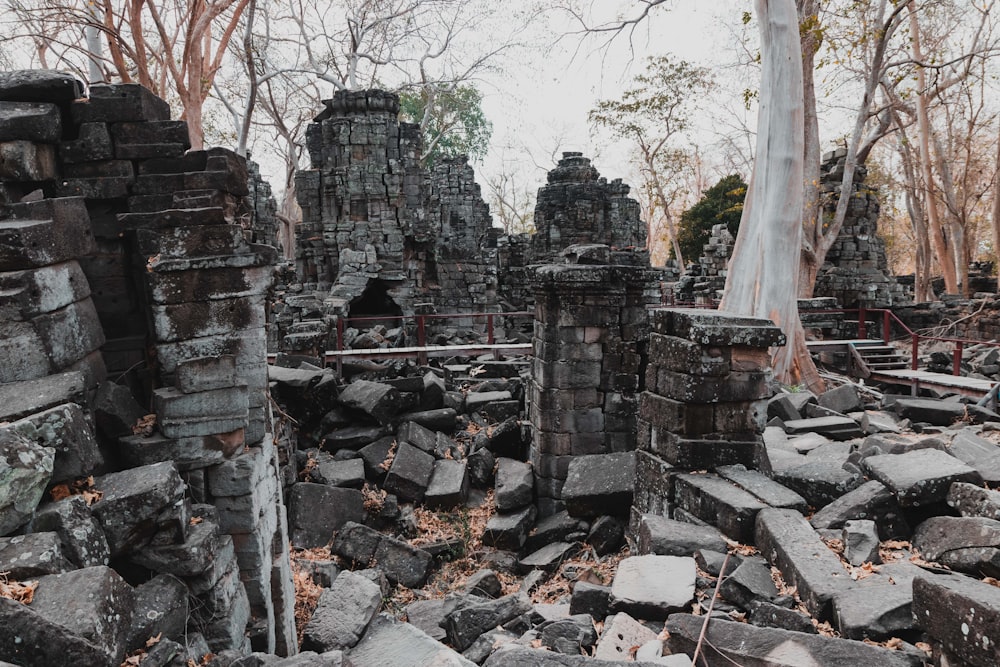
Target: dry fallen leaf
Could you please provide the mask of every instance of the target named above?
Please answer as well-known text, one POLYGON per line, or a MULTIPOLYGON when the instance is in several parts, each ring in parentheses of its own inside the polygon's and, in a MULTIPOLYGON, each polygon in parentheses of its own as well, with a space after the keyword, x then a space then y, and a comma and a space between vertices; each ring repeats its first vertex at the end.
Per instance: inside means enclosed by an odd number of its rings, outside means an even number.
POLYGON ((146 640, 145 645, 146 648, 150 648, 160 642, 162 636, 162 632, 154 636, 153 636, 146 640))
POLYGON ((147 436, 151 435, 156 424, 156 414, 147 414, 139 419, 132 427, 132 431, 133 435, 142 436, 147 436))
POLYGON ((27 581, 23 582, 15 581, 11 581, 7 579, 8 572, 0 572, 0 597, 10 599, 25 605, 30 605, 33 600, 34 593, 38 586, 39 581, 27 581))
POLYGON ((202 523, 204 518, 196 516, 192 516, 189 521, 189 525, 194 526, 202 523))

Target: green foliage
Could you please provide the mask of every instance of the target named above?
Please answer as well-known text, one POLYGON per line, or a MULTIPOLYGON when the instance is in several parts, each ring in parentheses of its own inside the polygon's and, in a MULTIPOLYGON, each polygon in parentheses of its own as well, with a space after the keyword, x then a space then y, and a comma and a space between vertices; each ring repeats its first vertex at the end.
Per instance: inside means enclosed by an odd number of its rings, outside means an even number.
POLYGON ((482 95, 473 85, 460 85, 453 87, 426 87, 400 92, 400 120, 420 124, 422 132, 424 153, 422 159, 425 165, 432 166, 441 160, 465 154, 474 160, 483 158, 487 151, 493 128, 492 124, 486 117, 482 109, 482 95))
POLYGON ((695 261, 703 254, 703 246, 708 243, 712 227, 717 224, 724 223, 735 238, 738 229, 748 185, 739 174, 733 174, 723 178, 716 184, 705 191, 700 201, 682 213, 678 233, 678 239, 682 254, 687 261, 695 261))

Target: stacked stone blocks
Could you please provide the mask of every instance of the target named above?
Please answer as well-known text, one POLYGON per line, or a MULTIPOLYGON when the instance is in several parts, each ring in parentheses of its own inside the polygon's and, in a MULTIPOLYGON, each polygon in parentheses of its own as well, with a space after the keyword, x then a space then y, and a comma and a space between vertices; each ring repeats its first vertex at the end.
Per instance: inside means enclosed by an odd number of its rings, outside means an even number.
POLYGON ((741 464, 749 468, 755 467, 762 448, 761 434, 766 416, 766 400, 773 394, 768 347, 784 344, 784 335, 770 321, 692 309, 662 309, 654 311, 649 338, 649 361, 645 371, 645 389, 639 397, 638 441, 634 517, 646 513, 670 516, 672 493, 671 477, 676 471, 714 469, 725 465, 741 464))

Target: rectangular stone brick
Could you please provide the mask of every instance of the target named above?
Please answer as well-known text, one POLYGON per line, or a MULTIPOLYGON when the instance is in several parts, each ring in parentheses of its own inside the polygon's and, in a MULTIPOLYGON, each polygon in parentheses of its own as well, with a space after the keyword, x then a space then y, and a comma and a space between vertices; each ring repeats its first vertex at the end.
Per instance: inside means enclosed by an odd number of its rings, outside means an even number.
POLYGON ((0 304, 15 303, 21 315, 28 318, 41 314, 55 311, 91 296, 90 285, 79 264, 75 259, 70 261, 29 270, 0 273, 0 304))
POLYGON ((255 296, 214 299, 166 305, 151 305, 153 325, 157 340, 164 342, 181 341, 197 338, 221 335, 234 331, 263 328, 266 324, 265 295, 253 295, 255 296))
POLYGON ((56 154, 55 148, 50 144, 35 143, 30 141, 7 141, 0 143, 0 178, 11 181, 42 181, 51 180, 57 177, 56 154))

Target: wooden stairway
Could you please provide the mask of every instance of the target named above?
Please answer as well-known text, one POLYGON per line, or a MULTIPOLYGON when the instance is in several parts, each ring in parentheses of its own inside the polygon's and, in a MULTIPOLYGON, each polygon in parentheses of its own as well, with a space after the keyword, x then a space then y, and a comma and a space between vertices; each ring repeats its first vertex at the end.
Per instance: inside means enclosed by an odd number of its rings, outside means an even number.
POLYGON ((909 359, 896 348, 877 340, 855 340, 848 342, 850 354, 852 375, 863 378, 868 378, 883 371, 908 369, 910 365, 909 359))

